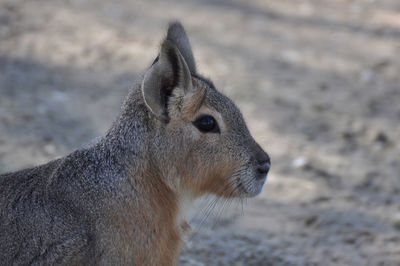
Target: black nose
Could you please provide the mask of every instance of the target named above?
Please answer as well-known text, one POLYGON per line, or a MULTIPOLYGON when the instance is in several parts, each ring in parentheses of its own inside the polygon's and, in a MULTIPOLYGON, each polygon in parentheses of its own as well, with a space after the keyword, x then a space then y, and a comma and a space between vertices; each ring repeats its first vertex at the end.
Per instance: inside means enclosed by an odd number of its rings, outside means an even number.
POLYGON ((270 163, 266 162, 265 163, 259 164, 257 168, 257 172, 261 175, 264 175, 268 174, 268 173, 270 169, 270 163))
POLYGON ((271 163, 271 161, 269 156, 256 142, 254 147, 255 151, 254 158, 257 163, 256 165, 256 169, 257 175, 256 175, 258 179, 265 179, 270 169, 271 163))

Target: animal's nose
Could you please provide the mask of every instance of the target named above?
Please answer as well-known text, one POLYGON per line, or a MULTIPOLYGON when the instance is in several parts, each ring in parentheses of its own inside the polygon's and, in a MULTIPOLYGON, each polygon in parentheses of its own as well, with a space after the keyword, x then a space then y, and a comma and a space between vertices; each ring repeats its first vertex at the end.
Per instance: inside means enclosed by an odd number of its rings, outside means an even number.
POLYGON ((254 158, 257 163, 256 165, 256 169, 255 169, 257 173, 256 175, 258 179, 265 179, 270 169, 271 165, 271 161, 269 156, 256 142, 255 151, 255 158, 254 158))
POLYGON ((270 164, 269 162, 265 162, 263 163, 258 165, 257 169, 257 173, 258 172, 260 177, 263 177, 268 174, 268 173, 270 169, 270 164))

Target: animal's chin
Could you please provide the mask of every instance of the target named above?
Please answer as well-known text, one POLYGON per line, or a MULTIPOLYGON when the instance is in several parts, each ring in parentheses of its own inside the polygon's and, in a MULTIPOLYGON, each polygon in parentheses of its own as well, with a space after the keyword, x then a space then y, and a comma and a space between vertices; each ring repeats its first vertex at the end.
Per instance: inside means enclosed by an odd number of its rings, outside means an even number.
POLYGON ((254 177, 246 177, 244 180, 240 179, 238 180, 237 185, 238 196, 241 197, 247 197, 249 198, 254 197, 260 194, 264 186, 266 179, 266 178, 261 179, 257 179, 254 177))
POLYGON ((234 182, 234 187, 232 187, 232 190, 227 191, 229 190, 224 191, 224 193, 217 193, 218 196, 226 198, 249 198, 254 197, 260 194, 262 190, 265 183, 265 178, 263 179, 258 179, 253 176, 244 176, 241 178, 237 178, 234 182))

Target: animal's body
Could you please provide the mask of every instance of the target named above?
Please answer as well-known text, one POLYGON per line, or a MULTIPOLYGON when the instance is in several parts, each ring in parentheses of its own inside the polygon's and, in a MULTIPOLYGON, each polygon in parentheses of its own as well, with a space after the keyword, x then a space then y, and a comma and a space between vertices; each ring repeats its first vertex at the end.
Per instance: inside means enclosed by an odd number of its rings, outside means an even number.
POLYGON ((197 74, 193 56, 186 35, 180 23, 172 23, 169 28, 167 36, 161 46, 159 55, 141 80, 131 90, 124 104, 122 112, 105 135, 95 144, 78 150, 65 157, 34 168, 0 175, 0 265, 174 265, 178 256, 186 224, 182 212, 187 202, 207 193, 223 197, 250 197, 259 194, 265 181, 270 162, 268 156, 252 138, 239 111, 229 99, 217 91, 211 82, 197 74))

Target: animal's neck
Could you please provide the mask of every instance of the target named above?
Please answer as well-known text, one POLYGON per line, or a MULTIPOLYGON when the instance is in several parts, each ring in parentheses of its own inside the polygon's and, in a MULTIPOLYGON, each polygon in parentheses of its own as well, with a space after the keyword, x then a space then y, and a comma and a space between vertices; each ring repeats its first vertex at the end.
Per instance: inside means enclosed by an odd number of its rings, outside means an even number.
POLYGON ((140 88, 134 87, 125 101, 122 112, 115 121, 104 137, 103 142, 106 151, 116 158, 120 164, 127 165, 131 167, 145 160, 148 152, 148 147, 149 139, 151 139, 151 129, 149 126, 148 112, 141 97, 140 88))
POLYGON ((177 217, 176 222, 178 226, 182 226, 182 223, 185 223, 187 218, 188 212, 193 205, 196 198, 196 195, 188 191, 183 191, 179 193, 177 197, 178 207, 177 217))
POLYGON ((160 139, 151 141, 156 135, 150 135, 153 131, 149 122, 149 113, 143 101, 139 88, 134 88, 130 93, 124 105, 123 111, 106 135, 104 142, 107 151, 110 155, 108 159, 115 158, 121 168, 122 172, 128 173, 128 177, 133 184, 144 188, 157 200, 154 202, 168 202, 176 204, 176 209, 174 220, 178 227, 184 222, 186 214, 196 197, 195 194, 188 190, 180 181, 184 180, 175 174, 163 172, 163 166, 156 164, 159 158, 155 158, 154 143, 161 141, 160 139))

